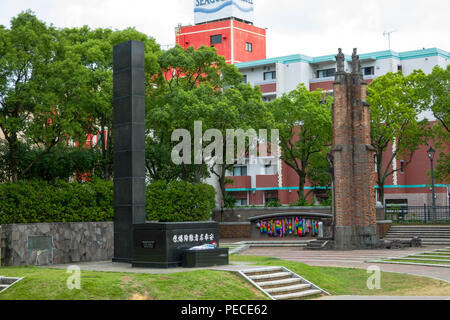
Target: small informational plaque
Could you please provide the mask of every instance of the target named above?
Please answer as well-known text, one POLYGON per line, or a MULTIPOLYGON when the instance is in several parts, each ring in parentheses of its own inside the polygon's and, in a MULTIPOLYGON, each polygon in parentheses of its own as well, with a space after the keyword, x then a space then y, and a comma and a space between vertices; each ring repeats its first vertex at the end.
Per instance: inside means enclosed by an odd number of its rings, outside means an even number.
POLYGON ((51 236, 28 236, 28 254, 27 256, 28 260, 28 264, 33 265, 49 265, 53 264, 53 242, 51 236))
POLYGON ((154 249, 155 247, 155 241, 142 241, 141 246, 142 244, 142 248, 147 249, 154 249))

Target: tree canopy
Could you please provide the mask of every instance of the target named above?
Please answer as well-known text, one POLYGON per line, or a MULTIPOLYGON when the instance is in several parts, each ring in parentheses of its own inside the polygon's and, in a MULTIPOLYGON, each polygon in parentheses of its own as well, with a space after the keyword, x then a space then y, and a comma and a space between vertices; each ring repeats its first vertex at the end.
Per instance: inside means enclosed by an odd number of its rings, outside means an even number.
POLYGON ((374 80, 368 87, 368 93, 367 100, 370 105, 371 119, 371 138, 376 154, 377 182, 379 187, 380 201, 384 202, 384 187, 387 178, 396 172, 401 170, 401 166, 393 166, 394 161, 398 161, 400 156, 405 159, 403 169, 410 164, 414 154, 420 146, 426 144, 429 133, 427 120, 418 120, 424 104, 424 80, 426 76, 422 71, 416 71, 405 77, 401 72, 395 73, 388 73, 374 80), (385 152, 392 147, 392 152, 385 152))
MULTIPOLYGON (((307 196, 304 191, 307 177, 310 176, 311 180, 324 182, 322 173, 319 178, 315 163, 326 164, 326 147, 331 145, 332 141, 332 103, 333 99, 319 90, 311 92, 301 83, 297 89, 276 99, 270 103, 270 109, 274 117, 275 124, 275 128, 279 130, 281 151, 282 151, 281 157, 283 161, 297 173, 299 177, 299 194, 300 202, 304 203, 307 196)), ((319 169, 321 173, 324 171, 319 169)))

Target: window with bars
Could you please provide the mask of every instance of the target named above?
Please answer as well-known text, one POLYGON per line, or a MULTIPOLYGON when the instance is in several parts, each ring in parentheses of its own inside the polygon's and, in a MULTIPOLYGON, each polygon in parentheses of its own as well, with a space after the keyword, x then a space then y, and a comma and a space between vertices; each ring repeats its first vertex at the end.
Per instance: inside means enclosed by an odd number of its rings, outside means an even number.
POLYGON ((265 82, 267 80, 276 80, 276 71, 271 71, 269 72, 264 72, 264 78, 265 82))
POLYGON ((374 75, 374 67, 372 66, 370 67, 366 67, 362 68, 363 74, 363 75, 367 76, 370 75, 374 75))
POLYGON ((214 35, 210 37, 210 41, 211 45, 218 44, 222 43, 222 35, 220 34, 218 35, 214 35))
POLYGON ((324 78, 331 77, 335 76, 335 69, 333 68, 329 69, 319 70, 317 72, 317 78, 324 78))
POLYGON ((247 167, 245 166, 240 166, 238 167, 234 167, 233 172, 233 176, 237 177, 240 176, 247 176, 247 167))

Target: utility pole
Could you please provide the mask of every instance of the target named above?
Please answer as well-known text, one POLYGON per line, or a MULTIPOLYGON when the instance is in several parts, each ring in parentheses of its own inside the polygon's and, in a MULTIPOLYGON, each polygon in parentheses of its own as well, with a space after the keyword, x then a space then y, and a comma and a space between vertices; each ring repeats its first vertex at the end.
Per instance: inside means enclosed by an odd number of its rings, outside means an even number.
POLYGON ((436 197, 435 193, 434 176, 434 164, 433 166, 435 152, 436 152, 431 146, 430 149, 426 152, 428 152, 428 156, 430 160, 431 171, 432 187, 431 185, 432 193, 432 205, 433 215, 433 219, 436 220, 436 197))

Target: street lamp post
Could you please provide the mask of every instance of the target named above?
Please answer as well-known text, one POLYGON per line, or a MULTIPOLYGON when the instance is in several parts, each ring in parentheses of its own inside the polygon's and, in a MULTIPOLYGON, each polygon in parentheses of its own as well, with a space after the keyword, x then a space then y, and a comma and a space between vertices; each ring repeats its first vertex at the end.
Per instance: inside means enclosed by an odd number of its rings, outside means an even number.
POLYGON ((431 170, 432 188, 432 201, 433 215, 433 219, 436 219, 436 199, 435 195, 434 176, 434 156, 436 151, 431 147, 430 148, 427 152, 428 152, 428 156, 430 160, 431 170))

